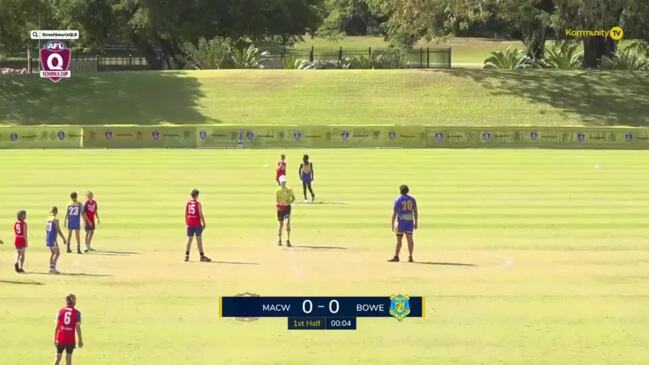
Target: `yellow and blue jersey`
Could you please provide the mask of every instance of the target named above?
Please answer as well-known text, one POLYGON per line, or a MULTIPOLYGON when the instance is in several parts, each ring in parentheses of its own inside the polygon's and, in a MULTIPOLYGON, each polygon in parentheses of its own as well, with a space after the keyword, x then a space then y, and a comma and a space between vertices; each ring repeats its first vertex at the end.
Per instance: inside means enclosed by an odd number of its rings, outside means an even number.
POLYGON ((395 201, 393 207, 393 212, 397 215, 398 231, 400 233, 412 233, 414 226, 414 211, 416 208, 416 200, 412 197, 408 195, 400 195, 395 201))
POLYGON ((300 171, 300 177, 303 182, 308 183, 312 181, 313 179, 313 175, 312 162, 307 162, 309 163, 305 163, 301 164, 300 171))
POLYGON ((50 216, 46 224, 46 246, 51 247, 56 243, 57 234, 56 223, 55 225, 56 219, 54 216, 50 216))

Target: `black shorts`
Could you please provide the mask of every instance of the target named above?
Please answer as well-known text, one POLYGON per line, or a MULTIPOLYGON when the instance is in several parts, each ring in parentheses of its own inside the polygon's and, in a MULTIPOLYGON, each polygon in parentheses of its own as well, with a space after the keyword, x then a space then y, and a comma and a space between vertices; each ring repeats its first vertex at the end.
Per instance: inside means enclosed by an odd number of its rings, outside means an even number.
POLYGON ((291 206, 289 205, 286 209, 282 210, 278 209, 277 212, 277 217, 278 221, 282 221, 286 219, 290 218, 291 210, 291 206))
POLYGON ((90 224, 86 223, 85 226, 85 230, 88 231, 94 231, 95 229, 95 224, 93 223, 90 224))
POLYGON ((75 345, 69 344, 57 344, 57 353, 61 354, 61 353, 65 350, 67 354, 72 354, 75 348, 75 345))
POLYGON ((187 230, 187 236, 190 237, 196 236, 197 237, 201 237, 202 235, 203 227, 201 226, 193 226, 189 227, 188 225, 187 230))

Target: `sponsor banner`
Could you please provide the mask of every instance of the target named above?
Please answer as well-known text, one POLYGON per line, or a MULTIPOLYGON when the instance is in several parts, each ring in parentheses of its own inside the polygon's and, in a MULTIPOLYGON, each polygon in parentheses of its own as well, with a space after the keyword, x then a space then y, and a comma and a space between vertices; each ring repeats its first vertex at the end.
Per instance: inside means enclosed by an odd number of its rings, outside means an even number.
POLYGON ((101 126, 97 127, 83 127, 83 147, 90 148, 187 148, 196 147, 196 132, 194 127, 172 126, 101 126))
POLYGON ((384 127, 383 138, 383 145, 380 147, 392 147, 415 148, 421 148, 426 147, 426 128, 422 126, 391 126, 389 127, 384 127))
POLYGON ((80 127, 68 126, 36 126, 24 127, 0 127, 0 148, 81 148, 82 129, 80 127))

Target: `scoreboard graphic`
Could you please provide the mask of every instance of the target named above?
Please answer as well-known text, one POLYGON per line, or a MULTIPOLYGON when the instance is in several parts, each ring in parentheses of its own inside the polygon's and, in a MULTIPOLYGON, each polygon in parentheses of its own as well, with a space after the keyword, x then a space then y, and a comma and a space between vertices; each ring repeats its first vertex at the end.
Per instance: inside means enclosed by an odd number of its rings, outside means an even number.
POLYGON ((220 316, 224 318, 244 318, 283 317, 288 319, 288 330, 355 330, 357 317, 393 317, 400 321, 410 317, 425 318, 425 298, 420 296, 413 296, 394 294, 390 296, 378 297, 280 297, 242 296, 220 297, 219 304, 220 316))

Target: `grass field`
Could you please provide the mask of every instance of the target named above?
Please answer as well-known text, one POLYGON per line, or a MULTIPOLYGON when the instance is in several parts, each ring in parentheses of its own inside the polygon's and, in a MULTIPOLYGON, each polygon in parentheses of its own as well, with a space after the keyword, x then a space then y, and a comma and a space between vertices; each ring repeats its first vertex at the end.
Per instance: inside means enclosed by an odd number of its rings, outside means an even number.
POLYGON ((104 73, 92 75, 77 75, 58 84, 43 81, 37 77, 0 77, 0 125, 15 124, 216 124, 220 123, 247 124, 410 124, 457 126, 535 126, 602 125, 649 126, 649 73, 582 71, 578 72, 455 70, 438 71, 376 70, 303 71, 298 70, 224 70, 220 71, 104 73))
MULTIPOLYGON (((311 150, 316 172, 315 187, 319 204, 296 204, 293 215, 295 249, 275 247, 273 164, 280 151, 225 150, 9 151, 0 160, 0 240, 0 319, 4 336, 0 344, 1 364, 43 364, 53 360, 53 318, 67 292, 77 293, 86 346, 74 355, 78 364, 195 364, 234 363, 313 364, 382 363, 445 364, 648 364, 646 345, 649 340, 649 276, 649 189, 646 184, 649 158, 641 151, 447 150, 311 150), (357 331, 341 332, 286 331, 286 319, 263 319, 250 323, 218 318, 217 296, 249 292, 265 295, 388 295, 396 292, 427 296, 426 319, 359 319, 357 331), (59 267, 64 275, 47 276, 47 254, 42 240, 46 213, 52 205, 64 206, 70 190, 94 189, 103 217, 94 243, 99 252, 91 255, 63 254, 59 267), (386 262, 394 245, 388 223, 392 201, 401 182, 407 182, 420 205, 421 224, 416 236, 416 264, 386 262), (190 189, 200 187, 207 217, 206 246, 215 263, 183 262, 183 207, 190 189), (31 235, 25 276, 12 272, 11 224, 18 209, 27 209, 31 235)), ((296 164, 301 152, 289 150, 289 182, 296 186, 296 164)))

